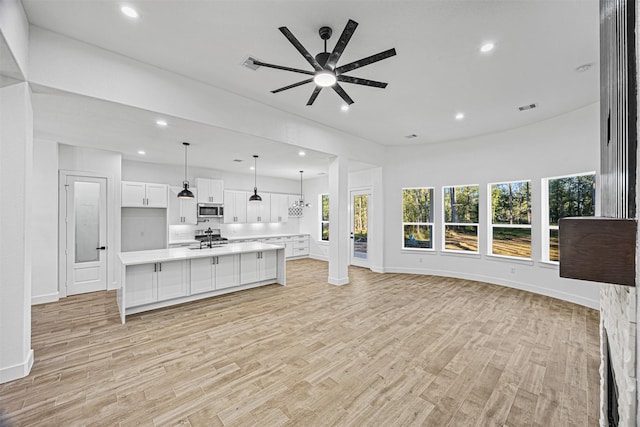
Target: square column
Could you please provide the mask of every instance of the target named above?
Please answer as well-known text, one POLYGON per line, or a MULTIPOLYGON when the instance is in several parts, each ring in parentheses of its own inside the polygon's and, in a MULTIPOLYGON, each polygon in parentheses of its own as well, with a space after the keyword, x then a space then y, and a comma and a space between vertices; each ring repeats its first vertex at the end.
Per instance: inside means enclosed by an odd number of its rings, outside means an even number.
POLYGON ((329 169, 329 203, 330 207, 329 222, 330 235, 329 242, 329 250, 328 254, 329 266, 328 283, 335 285, 344 285, 349 283, 348 272, 349 250, 349 209, 348 186, 348 160, 340 157, 336 157, 330 160, 329 169))

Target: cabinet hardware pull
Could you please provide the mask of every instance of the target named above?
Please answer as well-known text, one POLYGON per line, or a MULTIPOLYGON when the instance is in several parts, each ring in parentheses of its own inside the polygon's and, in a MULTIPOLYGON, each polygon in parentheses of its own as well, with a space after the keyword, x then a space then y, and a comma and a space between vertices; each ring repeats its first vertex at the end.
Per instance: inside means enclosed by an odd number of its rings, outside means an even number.
POLYGON ((163 271, 162 270, 162 263, 158 263, 159 267, 159 272, 163 271))
POLYGON ((157 272, 157 265, 159 264, 155 263, 154 264, 154 272, 157 272))

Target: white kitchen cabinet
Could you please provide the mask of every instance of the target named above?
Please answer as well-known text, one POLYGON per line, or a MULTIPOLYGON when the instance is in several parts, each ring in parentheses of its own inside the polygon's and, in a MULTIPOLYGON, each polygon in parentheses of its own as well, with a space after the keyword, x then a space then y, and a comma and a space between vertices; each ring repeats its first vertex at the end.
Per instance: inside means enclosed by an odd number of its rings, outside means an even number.
POLYGON ((270 214, 271 222, 284 222, 288 221, 288 206, 289 196, 285 194, 271 194, 270 209, 270 214))
POLYGON ((126 274, 127 287, 126 288, 126 295, 127 307, 133 307, 184 296, 187 295, 187 286, 186 261, 169 261, 138 265, 127 267, 126 274))
POLYGON ((168 186, 163 184, 158 184, 122 181, 121 186, 121 207, 137 207, 160 208, 167 208, 168 200, 168 186))
POLYGON ((261 252, 244 253, 239 256, 241 256, 240 283, 243 284, 273 279, 277 277, 277 251, 263 251, 261 252))
POLYGON ((294 236, 290 236, 285 239, 285 258, 308 256, 309 254, 309 235, 298 235, 294 236))
POLYGON ((191 286, 190 295, 212 291, 218 289, 223 289, 239 285, 239 268, 238 255, 225 255, 221 256, 216 256, 205 258, 192 259, 190 268, 191 276, 191 286))
POLYGON ((247 206, 249 195, 247 192, 243 191, 229 190, 224 190, 224 223, 243 223, 247 222, 247 206))
MULTIPOLYGON (((169 224, 172 225, 197 224, 197 199, 195 198, 189 199, 177 198, 178 193, 182 191, 182 187, 170 187, 169 190, 169 212, 168 210, 169 224)), ((193 187, 189 189, 197 196, 197 189, 193 187)))
POLYGON ((198 203, 224 204, 224 188, 223 181, 214 179, 196 178, 196 186, 198 189, 198 203))
POLYGON ((247 202, 247 223, 256 223, 261 222, 266 223, 271 222, 271 216, 270 212, 271 206, 271 193, 257 193, 261 196, 262 200, 261 202, 247 202))

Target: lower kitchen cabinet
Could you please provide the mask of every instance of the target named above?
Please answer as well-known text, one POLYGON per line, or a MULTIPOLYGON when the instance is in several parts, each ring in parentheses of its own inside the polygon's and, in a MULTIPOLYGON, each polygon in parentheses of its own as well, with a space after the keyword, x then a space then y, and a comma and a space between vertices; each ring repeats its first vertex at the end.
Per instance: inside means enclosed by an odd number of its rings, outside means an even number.
POLYGON ((226 255, 222 256, 215 256, 207 258, 199 258, 190 260, 191 285, 190 294, 195 294, 237 286, 239 283, 239 262, 238 255, 226 255))
POLYGON ((309 235, 298 235, 296 236, 291 236, 286 238, 285 243, 285 255, 287 258, 296 257, 309 256, 309 235))
POLYGON ((128 266, 126 272, 126 280, 128 285, 126 288, 126 295, 127 307, 133 307, 179 297, 186 296, 188 291, 187 286, 186 261, 170 261, 128 266))
POLYGON ((273 279, 277 277, 277 255, 276 251, 266 251, 262 252, 244 253, 240 255, 241 257, 240 283, 243 284, 273 279))

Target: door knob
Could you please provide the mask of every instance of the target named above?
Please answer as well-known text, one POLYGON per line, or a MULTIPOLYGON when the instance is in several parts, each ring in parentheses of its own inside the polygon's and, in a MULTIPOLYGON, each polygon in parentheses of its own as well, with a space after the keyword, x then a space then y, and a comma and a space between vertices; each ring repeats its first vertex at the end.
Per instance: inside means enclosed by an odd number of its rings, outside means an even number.
POLYGON ((102 247, 97 247, 96 250, 105 250, 108 248, 105 246, 100 246, 102 247))

